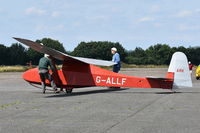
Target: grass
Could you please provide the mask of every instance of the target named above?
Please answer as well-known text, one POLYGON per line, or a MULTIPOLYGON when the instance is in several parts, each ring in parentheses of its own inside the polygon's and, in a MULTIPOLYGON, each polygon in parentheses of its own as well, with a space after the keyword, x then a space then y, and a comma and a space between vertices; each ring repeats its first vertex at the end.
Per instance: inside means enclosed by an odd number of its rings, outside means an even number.
POLYGON ((29 69, 27 66, 0 66, 0 72, 23 72, 29 69))
POLYGON ((168 65, 136 65, 126 64, 122 63, 122 68, 168 68, 168 65))
MULTIPOLYGON (((0 72, 23 72, 29 69, 29 67, 27 66, 22 66, 19 65, 15 66, 0 66, 0 72)), ((122 63, 122 68, 166 68, 169 66, 165 65, 134 65, 126 64, 122 63)), ((108 70, 112 70, 112 65, 111 67, 107 67, 101 66, 100 67, 108 70)), ((62 68, 62 65, 58 65, 57 68, 60 69, 62 68)), ((36 67, 35 65, 34 67, 36 67)))
POLYGON ((0 110, 5 109, 11 106, 21 104, 23 103, 19 101, 17 101, 12 103, 6 104, 4 104, 0 106, 0 110))
MULTIPOLYGON (((170 66, 166 65, 139 65, 127 64, 123 63, 121 64, 122 68, 167 68, 170 66)), ((108 70, 112 70, 112 65, 111 67, 107 67, 101 66, 100 67, 108 70)))

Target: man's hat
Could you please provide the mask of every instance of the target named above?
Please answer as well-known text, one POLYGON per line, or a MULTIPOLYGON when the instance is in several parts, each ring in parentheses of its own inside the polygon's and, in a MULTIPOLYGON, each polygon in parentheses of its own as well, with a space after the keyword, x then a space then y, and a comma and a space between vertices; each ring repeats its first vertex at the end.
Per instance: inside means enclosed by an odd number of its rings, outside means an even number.
POLYGON ((117 52, 117 48, 113 47, 112 49, 111 47, 111 50, 117 52))
POLYGON ((44 54, 44 57, 49 57, 49 55, 48 54, 44 54))

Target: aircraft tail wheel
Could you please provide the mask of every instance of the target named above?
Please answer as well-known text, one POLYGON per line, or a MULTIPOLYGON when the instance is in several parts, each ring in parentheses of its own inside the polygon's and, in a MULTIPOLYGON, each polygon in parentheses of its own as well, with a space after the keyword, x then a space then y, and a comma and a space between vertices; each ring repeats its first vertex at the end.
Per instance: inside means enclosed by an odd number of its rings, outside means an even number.
POLYGON ((199 77, 196 77, 197 80, 199 80, 199 77))
POLYGON ((68 94, 72 93, 72 90, 74 89, 66 89, 66 93, 68 94))

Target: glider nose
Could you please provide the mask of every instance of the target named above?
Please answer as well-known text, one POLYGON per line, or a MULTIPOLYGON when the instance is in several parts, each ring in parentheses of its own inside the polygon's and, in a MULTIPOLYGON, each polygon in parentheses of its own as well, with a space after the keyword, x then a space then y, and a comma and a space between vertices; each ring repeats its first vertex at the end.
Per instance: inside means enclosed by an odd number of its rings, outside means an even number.
POLYGON ((40 83, 40 78, 38 73, 38 69, 36 68, 28 70, 25 72, 24 72, 22 76, 24 80, 26 80, 28 82, 36 83, 40 83))

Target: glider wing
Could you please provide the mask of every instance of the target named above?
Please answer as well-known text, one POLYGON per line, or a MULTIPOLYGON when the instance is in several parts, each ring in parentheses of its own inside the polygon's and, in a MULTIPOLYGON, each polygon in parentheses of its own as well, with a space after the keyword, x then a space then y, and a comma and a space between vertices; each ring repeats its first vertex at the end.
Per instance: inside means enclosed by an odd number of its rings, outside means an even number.
POLYGON ((16 40, 24 44, 37 51, 38 52, 50 55, 53 57, 62 61, 73 60, 79 61, 87 64, 90 64, 102 66, 111 66, 117 64, 111 61, 108 61, 95 59, 79 57, 70 56, 70 55, 63 53, 54 49, 48 47, 39 43, 35 42, 34 42, 30 40, 19 38, 13 38, 16 40))

